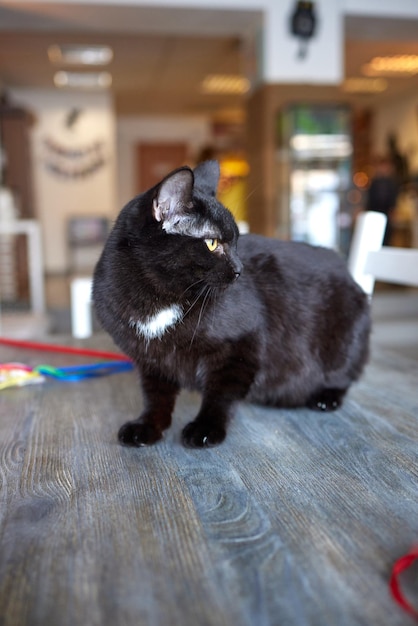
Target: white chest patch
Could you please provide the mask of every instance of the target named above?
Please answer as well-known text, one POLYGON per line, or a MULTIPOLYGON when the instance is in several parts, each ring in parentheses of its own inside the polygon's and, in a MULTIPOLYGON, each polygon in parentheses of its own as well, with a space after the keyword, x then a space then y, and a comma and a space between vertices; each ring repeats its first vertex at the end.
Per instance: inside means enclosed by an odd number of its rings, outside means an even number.
POLYGON ((131 318, 129 322, 130 326, 135 329, 136 334, 143 337, 148 340, 156 338, 161 338, 167 329, 173 326, 182 318, 183 314, 182 308, 178 305, 173 305, 162 310, 150 317, 144 322, 131 318))

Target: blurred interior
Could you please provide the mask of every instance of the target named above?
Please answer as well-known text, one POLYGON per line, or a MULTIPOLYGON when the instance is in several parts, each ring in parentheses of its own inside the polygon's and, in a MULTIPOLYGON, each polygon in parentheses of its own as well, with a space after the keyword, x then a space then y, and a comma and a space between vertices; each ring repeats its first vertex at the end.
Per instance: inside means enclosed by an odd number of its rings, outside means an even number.
POLYGON ((128 3, 0 1, 0 135, 1 159, 0 216, 0 335, 25 336, 69 332, 70 282, 76 276, 91 274, 109 228, 121 207, 133 196, 156 183, 169 171, 182 164, 194 165, 204 158, 218 158, 221 164, 219 197, 234 214, 242 230, 333 247, 346 256, 356 215, 363 209, 377 158, 391 158, 400 187, 394 222, 393 245, 418 248, 418 7, 414 1, 402 0, 394 7, 388 2, 363 1, 300 3, 292 1, 236 2, 213 3, 213 9, 201 2, 128 3), (313 5, 315 20, 312 36, 303 38, 291 31, 295 10, 313 5), (103 55, 99 66, 91 55, 86 65, 77 55, 81 44, 103 55))

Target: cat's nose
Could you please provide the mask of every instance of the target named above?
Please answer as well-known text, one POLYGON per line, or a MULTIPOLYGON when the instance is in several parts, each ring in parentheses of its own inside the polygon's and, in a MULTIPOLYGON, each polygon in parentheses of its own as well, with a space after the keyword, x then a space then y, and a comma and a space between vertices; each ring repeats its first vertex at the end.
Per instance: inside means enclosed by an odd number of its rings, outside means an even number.
POLYGON ((240 277, 243 266, 241 262, 237 256, 236 258, 232 259, 233 262, 231 263, 235 281, 240 277))
POLYGON ((230 259, 230 266, 233 272, 234 276, 234 280, 236 280, 240 277, 243 267, 243 265, 239 258, 237 254, 231 254, 230 259))

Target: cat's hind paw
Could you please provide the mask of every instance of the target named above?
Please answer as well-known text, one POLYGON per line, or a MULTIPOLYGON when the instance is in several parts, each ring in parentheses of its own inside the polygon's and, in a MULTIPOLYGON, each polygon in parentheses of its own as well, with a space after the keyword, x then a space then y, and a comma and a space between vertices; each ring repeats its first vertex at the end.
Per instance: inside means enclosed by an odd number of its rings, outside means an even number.
POLYGON ((323 389, 318 392, 312 395, 309 399, 306 405, 308 408, 319 411, 332 411, 337 410, 341 406, 343 398, 347 390, 335 389, 323 389))
POLYGON ((219 425, 208 425, 194 420, 185 426, 182 432, 182 442, 186 447, 195 448, 211 447, 219 444, 226 438, 226 431, 224 427, 219 425))
POLYGON ((120 429, 118 433, 118 440, 123 446, 140 447, 154 444, 155 443, 162 438, 162 432, 153 425, 139 422, 137 421, 132 421, 124 424, 120 429))

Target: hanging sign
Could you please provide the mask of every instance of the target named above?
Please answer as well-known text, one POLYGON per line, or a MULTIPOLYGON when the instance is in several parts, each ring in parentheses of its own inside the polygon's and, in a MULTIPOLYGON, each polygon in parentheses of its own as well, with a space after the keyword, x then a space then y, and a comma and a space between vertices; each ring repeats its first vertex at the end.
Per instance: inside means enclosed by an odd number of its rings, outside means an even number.
POLYGON ((96 141, 85 146, 75 147, 67 147, 48 137, 43 140, 45 151, 44 163, 47 170, 53 174, 66 179, 83 179, 92 175, 105 165, 106 161, 103 141, 96 141))

